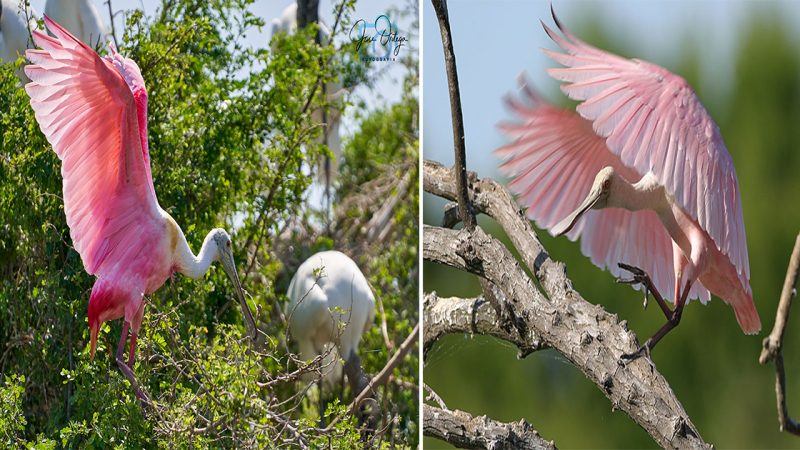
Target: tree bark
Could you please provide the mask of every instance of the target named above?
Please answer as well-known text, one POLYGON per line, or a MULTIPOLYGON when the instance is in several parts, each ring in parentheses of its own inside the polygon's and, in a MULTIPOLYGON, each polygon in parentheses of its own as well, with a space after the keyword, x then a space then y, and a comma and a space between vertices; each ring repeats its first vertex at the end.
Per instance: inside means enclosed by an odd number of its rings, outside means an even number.
POLYGON ((442 337, 449 334, 472 334, 492 336, 509 342, 517 346, 519 350, 518 357, 522 358, 533 352, 543 349, 548 347, 531 331, 523 337, 514 330, 509 330, 499 325, 500 321, 494 309, 487 300, 482 297, 476 298, 440 298, 435 293, 425 294, 424 302, 423 335, 424 339, 423 346, 424 355, 442 337))
MULTIPOLYGON (((506 190, 492 180, 479 180, 473 176, 467 176, 475 208, 493 217, 504 229, 521 255, 522 260, 536 277, 544 292, 540 292, 533 280, 505 246, 478 227, 472 232, 464 230, 458 231, 429 226, 423 227, 423 255, 426 260, 445 264, 489 280, 505 294, 504 306, 515 320, 514 326, 521 337, 533 335, 544 345, 554 348, 579 369, 608 397, 614 408, 621 409, 650 434, 659 445, 666 448, 711 448, 703 440, 664 378, 649 359, 641 358, 625 365, 620 363, 620 355, 637 350, 638 344, 635 335, 627 329, 627 324, 597 305, 587 302, 573 289, 564 265, 551 259, 537 239, 529 223, 506 190)), ((426 191, 451 199, 455 190, 455 175, 437 163, 426 162, 424 166, 424 187, 426 191)), ((426 321, 435 318, 428 306, 425 312, 426 321)), ((426 327, 435 327, 439 324, 426 323, 426 327)))
POLYGON ((498 450, 505 449, 512 450, 516 449, 525 450, 556 450, 555 445, 550 441, 546 441, 530 424, 523 420, 515 423, 504 423, 495 421, 485 416, 474 417, 465 412, 456 410, 447 410, 428 405, 423 405, 423 424, 425 434, 444 440, 462 448, 482 448, 498 450))
POLYGON ((457 68, 450 27, 446 0, 431 0, 439 23, 444 53, 444 57, 448 81, 452 127, 453 131, 455 166, 457 168, 458 194, 459 215, 466 228, 471 229, 476 226, 475 214, 470 204, 466 182, 466 160, 465 137, 457 68))

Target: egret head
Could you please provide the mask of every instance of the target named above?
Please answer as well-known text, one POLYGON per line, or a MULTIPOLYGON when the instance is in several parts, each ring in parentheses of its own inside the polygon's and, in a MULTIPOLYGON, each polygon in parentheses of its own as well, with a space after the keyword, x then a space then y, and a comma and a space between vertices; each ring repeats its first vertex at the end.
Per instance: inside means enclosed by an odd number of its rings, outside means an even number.
POLYGON ((235 264, 232 249, 232 243, 231 238, 227 232, 223 229, 218 228, 211 231, 211 236, 217 247, 217 252, 215 259, 219 261, 226 273, 233 283, 236 291, 237 297, 243 309, 246 324, 248 331, 255 340, 255 332, 256 328, 255 321, 247 304, 235 264))
POLYGON ((613 167, 607 166, 599 171, 590 189, 589 193, 580 206, 550 230, 556 236, 560 236, 570 231, 580 217, 590 209, 600 209, 608 207, 608 201, 612 187, 617 176, 613 167))

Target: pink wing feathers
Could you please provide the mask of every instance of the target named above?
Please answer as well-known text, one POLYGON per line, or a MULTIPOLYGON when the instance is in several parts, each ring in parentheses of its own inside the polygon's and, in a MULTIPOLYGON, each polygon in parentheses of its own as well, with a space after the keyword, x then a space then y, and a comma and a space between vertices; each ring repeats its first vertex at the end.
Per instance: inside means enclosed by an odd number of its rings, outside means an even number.
MULTIPOLYGON (((590 123, 573 112, 554 107, 543 100, 526 84, 524 76, 520 76, 522 102, 510 97, 505 98, 508 106, 522 120, 518 123, 503 123, 498 126, 515 141, 497 149, 495 153, 504 160, 499 171, 512 178, 509 187, 528 208, 527 215, 541 227, 549 230, 576 208, 588 193, 596 174, 605 166, 613 166, 616 172, 632 183, 642 177, 608 150, 604 139, 594 133, 590 123)), ((625 275, 616 263, 623 262, 642 268, 650 274, 657 289, 667 298, 674 298, 674 274, 671 239, 655 213, 649 210, 631 212, 617 207, 586 212, 567 235, 572 240, 581 239, 581 250, 597 267, 606 268, 616 276, 625 275)), ((689 294, 706 302, 709 298, 709 292, 698 281, 689 294)))
POLYGON ((564 38, 542 23, 545 31, 566 53, 545 50, 546 54, 565 67, 547 70, 550 75, 563 82, 562 91, 572 99, 582 101, 576 111, 592 123, 594 131, 606 140, 607 147, 625 164, 642 174, 651 172, 684 209, 712 238, 721 252, 734 264, 743 287, 749 292, 749 265, 738 183, 732 160, 721 138, 718 128, 685 80, 654 64, 635 59, 629 60, 595 48, 575 37, 560 23, 553 12, 554 19, 564 38))
POLYGON ((112 48, 112 57, 104 59, 45 15, 45 22, 55 39, 37 31, 33 32, 34 43, 43 50, 29 50, 25 53, 32 64, 25 67, 25 73, 33 81, 25 86, 40 127, 62 162, 65 213, 75 248, 80 254, 87 272, 99 275, 109 272, 133 252, 140 252, 141 248, 130 244, 162 224, 150 171, 146 132, 146 115, 147 97, 139 70, 133 61, 122 57, 112 48))

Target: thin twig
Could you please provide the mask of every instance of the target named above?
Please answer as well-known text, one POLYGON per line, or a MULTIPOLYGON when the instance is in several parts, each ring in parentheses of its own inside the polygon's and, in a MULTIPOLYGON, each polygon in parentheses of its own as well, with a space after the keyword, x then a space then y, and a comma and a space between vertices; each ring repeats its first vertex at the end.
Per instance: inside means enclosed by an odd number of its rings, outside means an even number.
POLYGON ((363 400, 369 396, 373 392, 376 387, 385 384, 395 367, 397 367, 408 352, 417 342, 419 331, 419 324, 416 324, 412 331, 392 357, 380 372, 376 375, 353 401, 350 406, 350 410, 354 412, 363 400))
POLYGON ((423 384, 425 392, 428 394, 424 399, 428 401, 433 401, 437 403, 442 410, 448 410, 447 406, 438 394, 431 388, 427 384, 423 384))
POLYGON ((783 337, 787 326, 792 302, 796 294, 796 286, 800 269, 800 234, 798 234, 788 267, 776 315, 775 323, 771 332, 762 342, 763 347, 758 362, 763 365, 774 359, 776 374, 776 381, 775 388, 780 430, 800 436, 800 423, 796 422, 790 417, 786 400, 785 372, 782 353, 783 337))
POLYGON ((108 8, 109 19, 110 19, 111 32, 115 47, 119 49, 119 46, 115 30, 114 17, 113 8, 112 10, 111 0, 106 0, 106 4, 108 8))

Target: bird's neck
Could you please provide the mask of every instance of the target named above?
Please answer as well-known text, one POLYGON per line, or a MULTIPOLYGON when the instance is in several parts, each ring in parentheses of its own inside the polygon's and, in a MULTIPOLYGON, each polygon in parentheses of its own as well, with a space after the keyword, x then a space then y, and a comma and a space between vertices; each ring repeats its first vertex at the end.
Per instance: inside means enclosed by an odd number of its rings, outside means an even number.
POLYGON ((669 210, 669 204, 665 189, 658 182, 653 174, 648 173, 635 183, 631 183, 621 176, 615 174, 615 179, 612 185, 612 191, 609 195, 609 207, 618 207, 633 211, 648 209, 654 210, 658 214, 669 210))
POLYGON ((676 204, 674 199, 658 181, 652 173, 648 173, 636 183, 632 184, 620 177, 612 184, 618 191, 612 192, 609 198, 615 200, 609 202, 609 206, 621 207, 631 211, 652 210, 657 214, 659 219, 674 242, 685 251, 690 248, 688 239, 678 220, 685 220, 688 224, 688 220, 680 207, 676 204))
POLYGON ((198 255, 194 255, 190 248, 186 239, 180 228, 177 228, 177 238, 174 253, 176 270, 184 275, 194 279, 202 278, 208 270, 210 266, 218 257, 218 250, 216 242, 212 237, 212 233, 208 234, 205 239, 198 255))

